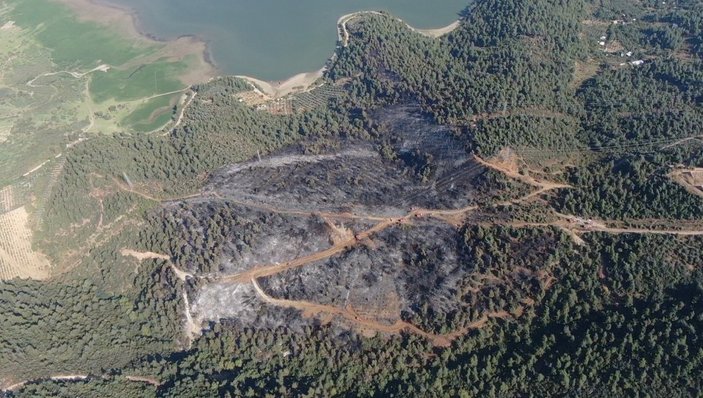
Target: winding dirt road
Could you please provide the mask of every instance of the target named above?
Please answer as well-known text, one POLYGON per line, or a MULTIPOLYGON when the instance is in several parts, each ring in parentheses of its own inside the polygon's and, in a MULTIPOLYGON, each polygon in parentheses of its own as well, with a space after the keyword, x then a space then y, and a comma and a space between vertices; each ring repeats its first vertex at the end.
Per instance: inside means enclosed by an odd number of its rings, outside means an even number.
MULTIPOLYGON (((87 374, 59 374, 41 378, 26 380, 7 386, 0 386, 0 393, 5 392, 12 392, 17 390, 29 383, 42 380, 63 381, 82 381, 94 378, 102 378, 105 376, 94 376, 87 374)), ((161 382, 156 378, 145 376, 134 376, 126 375, 123 379, 133 382, 146 383, 157 387, 161 385, 161 382)))
POLYGON ((342 241, 326 249, 307 256, 300 257, 287 262, 263 266, 257 266, 244 272, 212 278, 207 278, 211 281, 229 283, 246 283, 257 278, 275 275, 292 269, 302 267, 318 261, 327 259, 348 250, 371 236, 388 228, 394 225, 399 225, 406 222, 409 216, 398 218, 390 218, 375 225, 371 228, 365 231, 356 234, 354 238, 342 241))
POLYGON ((480 328, 485 322, 483 319, 472 323, 473 327, 470 326, 447 334, 434 334, 426 332, 412 324, 398 319, 392 324, 385 324, 373 319, 365 318, 360 316, 349 306, 343 308, 329 305, 318 304, 310 302, 293 300, 277 299, 270 296, 262 289, 255 278, 251 278, 251 282, 256 292, 261 299, 267 303, 276 306, 296 309, 313 316, 323 314, 340 316, 353 324, 357 327, 384 333, 393 334, 404 332, 415 334, 426 338, 436 346, 445 347, 450 346, 452 341, 459 337, 464 335, 472 328, 480 328))
MULTIPOLYGON (((511 317, 504 311, 489 313, 462 329, 448 334, 439 335, 426 332, 414 325, 399 319, 390 324, 361 316, 349 306, 339 307, 309 302, 272 298, 259 285, 257 279, 278 274, 328 259, 367 242, 372 236, 392 227, 409 224, 418 219, 434 218, 455 226, 462 225, 468 213, 478 210, 480 206, 472 206, 456 209, 428 209, 416 208, 399 217, 387 217, 375 215, 360 215, 347 213, 320 212, 277 208, 270 206, 223 198, 218 192, 207 192, 166 200, 161 200, 127 187, 115 179, 118 187, 146 198, 164 203, 171 201, 199 198, 208 198, 229 201, 245 207, 260 209, 276 213, 307 217, 319 216, 327 221, 349 219, 377 222, 373 226, 354 235, 339 235, 330 247, 312 254, 273 264, 257 265, 245 271, 229 275, 195 275, 178 269, 166 255, 150 252, 139 252, 125 248, 120 253, 139 259, 166 259, 178 277, 184 281, 188 278, 196 278, 205 283, 252 284, 258 296, 267 303, 278 306, 293 308, 315 316, 324 314, 338 316, 362 329, 391 334, 405 332, 412 333, 426 338, 437 346, 449 346, 452 341, 473 329, 483 327, 490 319, 511 317)), ((505 223, 515 228, 534 227, 557 227, 569 234, 579 245, 585 242, 578 236, 583 233, 600 232, 619 234, 627 233, 648 234, 666 234, 688 236, 703 235, 703 230, 683 230, 609 227, 606 221, 588 220, 575 216, 556 213, 558 219, 550 222, 539 223, 523 222, 511 222, 505 223)), ((487 161, 475 155, 475 160, 485 167, 498 171, 506 176, 536 188, 522 197, 497 204, 512 204, 528 200, 555 189, 569 189, 570 185, 537 179, 518 169, 513 159, 487 161)), ((191 316, 188 298, 184 292, 186 334, 190 341, 200 333, 200 327, 191 316)))

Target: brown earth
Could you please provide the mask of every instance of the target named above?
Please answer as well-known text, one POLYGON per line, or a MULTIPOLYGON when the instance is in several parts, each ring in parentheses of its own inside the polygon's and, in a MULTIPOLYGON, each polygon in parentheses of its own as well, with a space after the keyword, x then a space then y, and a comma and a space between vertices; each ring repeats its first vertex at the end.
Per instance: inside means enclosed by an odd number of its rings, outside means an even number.
POLYGON ((703 168, 692 168, 690 169, 676 169, 669 173, 669 177, 675 182, 682 186, 690 193, 703 198, 703 168))

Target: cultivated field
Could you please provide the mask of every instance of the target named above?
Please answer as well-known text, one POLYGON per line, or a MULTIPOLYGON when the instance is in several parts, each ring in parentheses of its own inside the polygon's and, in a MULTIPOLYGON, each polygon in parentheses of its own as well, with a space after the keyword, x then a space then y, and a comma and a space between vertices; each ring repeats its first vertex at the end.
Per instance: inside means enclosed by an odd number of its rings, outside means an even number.
POLYGON ((6 186, 0 190, 0 213, 4 213, 12 210, 13 206, 15 205, 14 192, 13 186, 6 186))
POLYGON ((42 254, 37 252, 32 249, 32 232, 28 226, 29 216, 24 206, 0 215, 0 280, 5 280, 17 278, 46 279, 49 275, 49 260, 42 254))

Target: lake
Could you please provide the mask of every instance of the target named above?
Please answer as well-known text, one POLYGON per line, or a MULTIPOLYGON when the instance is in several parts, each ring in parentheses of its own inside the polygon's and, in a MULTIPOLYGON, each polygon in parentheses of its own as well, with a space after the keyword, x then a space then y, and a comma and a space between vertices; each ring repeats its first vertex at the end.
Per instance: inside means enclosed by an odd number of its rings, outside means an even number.
POLYGON ((417 28, 433 28, 445 26, 456 20, 460 11, 468 4, 466 0, 269 0, 105 0, 109 3, 136 11, 142 31, 163 39, 169 39, 184 35, 196 35, 209 43, 211 58, 224 74, 248 75, 265 80, 281 80, 295 74, 319 69, 332 54, 336 44, 336 22, 341 15, 362 10, 381 10, 390 12, 417 28))

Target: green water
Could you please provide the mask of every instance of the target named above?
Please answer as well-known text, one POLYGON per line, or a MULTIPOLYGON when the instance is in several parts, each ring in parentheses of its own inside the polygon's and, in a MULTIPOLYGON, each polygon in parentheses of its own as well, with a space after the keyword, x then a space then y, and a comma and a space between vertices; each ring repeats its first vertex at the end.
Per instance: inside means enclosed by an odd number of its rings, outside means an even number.
POLYGON ((184 35, 196 35, 209 42, 211 58, 223 73, 249 75, 266 80, 280 80, 297 73, 319 69, 333 52, 336 42, 336 21, 341 15, 360 10, 382 10, 390 12, 418 28, 433 28, 445 26, 457 19, 459 13, 468 4, 466 0, 226 0, 107 0, 111 3, 130 8, 137 13, 141 29, 160 38, 169 39, 184 35))

